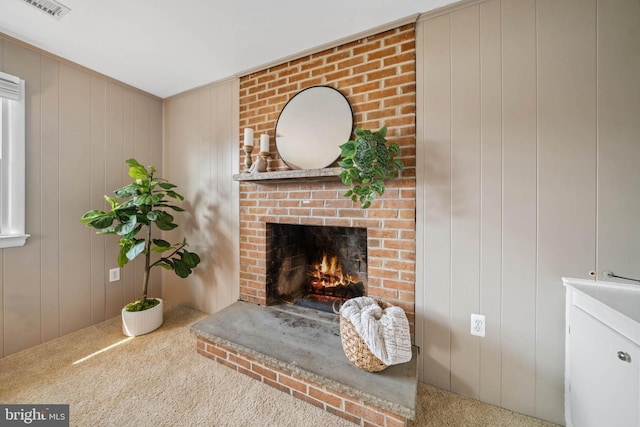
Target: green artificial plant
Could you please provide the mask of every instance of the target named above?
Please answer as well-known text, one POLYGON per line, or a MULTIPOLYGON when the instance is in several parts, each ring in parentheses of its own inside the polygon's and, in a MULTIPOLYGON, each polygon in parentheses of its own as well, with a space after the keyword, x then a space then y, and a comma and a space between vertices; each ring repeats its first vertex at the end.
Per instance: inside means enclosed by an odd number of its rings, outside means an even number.
POLYGON ((170 199, 182 201, 184 197, 174 191, 177 186, 155 176, 156 170, 153 166, 145 167, 133 158, 126 161, 129 168, 129 176, 135 181, 114 191, 115 197, 103 196, 110 206, 110 211, 91 210, 82 215, 81 222, 99 230, 96 234, 115 234, 120 236, 119 245, 118 265, 122 267, 142 254, 145 258, 142 294, 141 300, 130 303, 124 308, 128 311, 143 311, 160 303, 157 299, 147 297, 150 272, 153 267, 160 267, 174 271, 177 276, 185 279, 199 263, 200 259, 196 253, 187 251, 188 245, 186 239, 173 244, 161 239, 153 237, 153 225, 162 231, 168 231, 178 227, 169 211, 182 212, 182 208, 173 204, 170 199), (151 253, 163 254, 152 262, 151 253))
POLYGON ((368 208, 378 195, 382 195, 385 190, 385 180, 395 178, 396 172, 402 170, 404 166, 401 160, 395 159, 400 151, 398 144, 393 142, 387 145, 386 134, 388 129, 384 126, 376 132, 359 128, 354 130, 355 138, 340 146, 343 159, 338 163, 344 170, 340 173, 341 182, 351 188, 343 196, 351 198, 353 202, 359 203, 362 209, 368 208))

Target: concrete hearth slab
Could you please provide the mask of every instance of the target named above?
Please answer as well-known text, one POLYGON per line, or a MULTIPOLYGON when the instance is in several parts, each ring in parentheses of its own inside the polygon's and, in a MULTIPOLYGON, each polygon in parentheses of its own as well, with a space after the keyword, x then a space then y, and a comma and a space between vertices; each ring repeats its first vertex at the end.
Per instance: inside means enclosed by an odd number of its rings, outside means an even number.
POLYGON ((337 315, 291 305, 265 306, 239 301, 191 326, 192 332, 197 336, 278 367, 286 371, 381 408, 410 419, 414 419, 417 387, 416 350, 411 362, 392 366, 380 372, 369 373, 353 365, 346 357, 342 348, 339 329, 339 319, 337 315))

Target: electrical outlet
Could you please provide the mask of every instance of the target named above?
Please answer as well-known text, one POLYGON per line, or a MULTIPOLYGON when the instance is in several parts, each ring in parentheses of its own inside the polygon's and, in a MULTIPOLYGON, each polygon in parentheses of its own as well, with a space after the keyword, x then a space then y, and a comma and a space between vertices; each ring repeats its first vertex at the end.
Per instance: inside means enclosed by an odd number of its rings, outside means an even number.
POLYGON ((483 337, 485 336, 485 316, 477 314, 471 314, 470 331, 472 335, 483 337))
POLYGON ((113 268, 109 270, 109 281, 112 282, 119 281, 120 279, 120 268, 113 268))

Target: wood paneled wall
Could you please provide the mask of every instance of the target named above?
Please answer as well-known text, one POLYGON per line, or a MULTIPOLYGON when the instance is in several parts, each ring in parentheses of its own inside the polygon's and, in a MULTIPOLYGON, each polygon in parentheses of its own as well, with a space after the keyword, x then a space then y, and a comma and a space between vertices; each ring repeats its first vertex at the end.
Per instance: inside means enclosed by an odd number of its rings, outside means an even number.
POLYGON ((106 206, 103 196, 129 181, 124 159, 135 157, 143 163, 160 166, 162 162, 162 101, 91 71, 18 42, 0 34, 0 70, 25 78, 27 97, 27 171, 26 232, 31 235, 24 247, 0 249, 0 356, 7 355, 117 315, 124 304, 140 293, 142 269, 134 263, 123 269, 120 282, 108 283, 108 269, 116 267, 117 239, 97 235, 78 221, 85 211, 106 206))
POLYGON ((239 185, 233 181, 232 174, 238 173, 239 157, 239 79, 232 79, 179 95, 165 100, 164 128, 165 132, 164 156, 166 177, 178 186, 178 190, 185 198, 184 207, 190 212, 177 230, 165 234, 172 239, 180 239, 186 236, 192 249, 200 255, 203 263, 186 279, 179 279, 173 272, 163 271, 163 294, 168 300, 195 308, 208 313, 213 313, 238 300, 239 294, 239 185))
POLYGON ((610 270, 640 278, 639 168, 640 152, 640 3, 622 0, 610 1, 493 0, 470 2, 422 17, 417 27, 417 225, 416 342, 422 348, 420 364, 421 379, 436 386, 519 412, 560 423, 564 423, 564 293, 561 276, 589 278, 588 272, 610 270), (470 336, 470 313, 486 315, 486 338, 470 336))

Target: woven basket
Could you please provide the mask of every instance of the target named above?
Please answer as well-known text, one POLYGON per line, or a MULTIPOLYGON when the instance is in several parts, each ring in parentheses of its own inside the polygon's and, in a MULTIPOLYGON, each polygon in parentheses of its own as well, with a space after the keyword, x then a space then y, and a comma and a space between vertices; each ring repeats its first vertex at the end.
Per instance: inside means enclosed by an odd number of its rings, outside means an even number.
MULTIPOLYGON (((357 332, 352 323, 340 314, 340 330, 342 345, 346 356, 351 362, 360 368, 369 372, 378 372, 388 368, 382 361, 372 354, 365 342, 357 332)), ((380 300, 376 301, 383 310, 391 306, 389 304, 380 300)))

